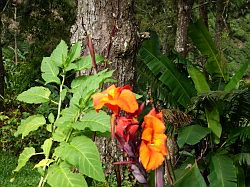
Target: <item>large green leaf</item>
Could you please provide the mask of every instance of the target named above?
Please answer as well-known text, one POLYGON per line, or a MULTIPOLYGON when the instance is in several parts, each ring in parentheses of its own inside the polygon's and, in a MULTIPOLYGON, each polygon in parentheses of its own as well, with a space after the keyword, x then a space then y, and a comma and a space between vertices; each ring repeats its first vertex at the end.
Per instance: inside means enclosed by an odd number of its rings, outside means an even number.
POLYGON ((217 144, 220 142, 220 138, 222 131, 222 127, 220 121, 220 117, 218 109, 215 106, 212 110, 208 110, 206 107, 205 112, 208 125, 208 129, 209 127, 213 133, 214 136, 213 137, 214 142, 217 144))
POLYGON ((226 85, 224 90, 228 92, 229 92, 236 88, 237 85, 242 78, 245 72, 247 71, 249 63, 250 63, 250 59, 249 61, 242 65, 238 71, 236 73, 230 80, 228 84, 226 85))
POLYGON ((177 69, 174 63, 169 60, 166 56, 160 53, 159 48, 159 42, 158 37, 152 37, 151 39, 144 42, 139 52, 139 56, 140 58, 145 64, 160 81, 170 89, 173 96, 177 101, 177 102, 185 107, 191 102, 191 97, 195 95, 195 90, 193 85, 190 79, 177 69))
POLYGON ((88 128, 92 131, 107 132, 111 131, 110 130, 110 116, 105 113, 106 112, 100 111, 98 113, 95 111, 91 111, 87 113, 79 120, 81 121, 76 122, 73 126, 73 128, 80 130, 85 130, 83 129, 88 128))
POLYGON ((238 166, 237 169, 237 187, 246 187, 245 181, 246 177, 244 171, 242 167, 238 166))
POLYGON ((28 103, 32 103, 36 104, 48 102, 49 101, 49 97, 51 93, 49 89, 44 87, 31 87, 31 88, 26 91, 25 91, 18 95, 17 100, 22 101, 28 103))
POLYGON ((207 186, 205 181, 201 174, 199 169, 197 165, 197 163, 196 163, 190 168, 186 170, 188 171, 184 173, 184 175, 177 179, 173 186, 176 187, 205 187, 207 186))
POLYGON ((61 142, 60 146, 55 149, 55 154, 60 157, 64 160, 73 165, 79 168, 80 172, 96 180, 101 181, 105 181, 104 172, 103 174, 102 165, 100 159, 99 153, 96 146, 92 140, 87 137, 83 136, 78 136, 80 137, 74 137, 70 143, 61 142))
POLYGON ((35 115, 31 116, 24 120, 22 120, 20 125, 15 133, 15 136, 17 136, 21 134, 22 134, 22 138, 23 138, 29 134, 31 132, 37 130, 37 129, 45 124, 46 124, 46 120, 45 120, 44 116, 43 116, 39 114, 37 115, 35 115))
POLYGON ((192 126, 182 127, 178 134, 178 138, 177 142, 179 147, 182 148, 185 143, 190 145, 194 145, 196 144, 207 135, 211 131, 207 128, 202 127, 199 125, 190 125, 192 126))
POLYGON ((66 61, 66 65, 71 63, 80 57, 81 50, 81 46, 80 42, 75 43, 73 46, 72 46, 70 50, 66 61))
POLYGON ((112 76, 113 72, 114 71, 111 71, 103 70, 94 75, 88 76, 89 77, 83 76, 79 77, 73 80, 71 84, 72 92, 74 93, 73 97, 70 102, 70 105, 79 105, 82 103, 79 103, 80 101, 84 103, 86 100, 90 99, 90 97, 100 86, 104 81, 108 79, 112 76))
MULTIPOLYGON (((70 65, 66 67, 66 71, 68 71, 74 69, 76 71, 86 70, 91 68, 92 66, 92 60, 91 55, 86 55, 88 56, 84 56, 78 59, 73 63, 69 64, 70 65)), ((104 57, 100 55, 96 54, 95 56, 96 60, 97 65, 98 64, 104 61, 104 57)))
POLYGON ((15 169, 14 172, 18 172, 22 167, 26 165, 27 161, 29 160, 31 156, 35 155, 35 149, 32 147, 26 147, 20 155, 18 161, 18 165, 15 169))
POLYGON ((66 43, 64 42, 66 41, 61 40, 61 41, 53 51, 50 57, 51 57, 51 61, 58 67, 62 67, 65 63, 67 58, 68 52, 68 47, 66 43))
POLYGON ((58 127, 62 127, 65 122, 75 122, 78 118, 80 113, 80 109, 76 106, 72 105, 67 108, 63 109, 61 113, 62 116, 55 121, 55 125, 58 127))
POLYGON ((246 165, 250 166, 250 153, 240 153, 234 156, 234 161, 238 162, 241 166, 242 165, 246 164, 246 165))
POLYGON ((217 50, 215 45, 210 34, 207 29, 203 22, 200 20, 189 26, 189 35, 195 45, 199 50, 202 54, 208 57, 206 65, 206 68, 209 73, 218 77, 223 77, 224 80, 227 80, 227 74, 225 58, 224 58, 222 53, 221 53, 217 50))
POLYGON ((70 165, 64 162, 60 163, 60 165, 56 164, 54 164, 48 168, 48 176, 47 181, 50 186, 55 187, 88 187, 87 183, 86 183, 85 179, 81 174, 77 173, 72 173, 70 166, 70 165))
POLYGON ((188 65, 188 72, 192 79, 195 85, 195 87, 199 95, 200 94, 210 92, 210 88, 203 73, 198 69, 195 67, 191 65, 188 65))
MULTIPOLYGON (((79 71, 81 70, 90 69, 92 66, 92 62, 91 55, 88 55, 83 57, 77 61, 76 62, 75 64, 76 66, 75 70, 79 71)), ((96 54, 95 56, 96 60, 97 65, 98 64, 104 61, 104 57, 100 55, 96 54)))
POLYGON ((211 171, 208 177, 208 179, 210 183, 210 187, 236 187, 237 185, 236 169, 234 165, 233 164, 233 160, 228 157, 229 156, 216 154, 211 157, 210 166, 210 171, 211 171))
POLYGON ((60 79, 57 77, 59 73, 59 69, 56 65, 51 59, 50 57, 44 57, 41 64, 42 78, 45 80, 46 84, 51 83, 55 83, 60 84, 60 79))

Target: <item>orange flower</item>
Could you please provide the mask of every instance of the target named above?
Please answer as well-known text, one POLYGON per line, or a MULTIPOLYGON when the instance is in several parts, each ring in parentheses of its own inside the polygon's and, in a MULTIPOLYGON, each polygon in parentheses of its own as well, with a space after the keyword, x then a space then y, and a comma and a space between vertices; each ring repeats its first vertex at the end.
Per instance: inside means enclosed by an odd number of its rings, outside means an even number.
POLYGON ((106 106, 116 114, 118 114, 120 109, 121 109, 129 113, 134 113, 138 108, 138 104, 136 100, 135 94, 131 91, 131 86, 117 87, 117 89, 115 85, 112 85, 106 90, 100 93, 95 94, 92 96, 94 104, 95 109, 98 111, 105 105, 106 106))
POLYGON ((165 130, 165 126, 162 120, 162 112, 158 113, 157 113, 155 109, 152 109, 149 114, 147 114, 144 118, 143 128, 144 128, 141 139, 142 141, 140 147, 140 160, 144 168, 148 171, 153 170, 159 167, 163 162, 167 153, 166 142, 167 136, 164 134, 165 130))

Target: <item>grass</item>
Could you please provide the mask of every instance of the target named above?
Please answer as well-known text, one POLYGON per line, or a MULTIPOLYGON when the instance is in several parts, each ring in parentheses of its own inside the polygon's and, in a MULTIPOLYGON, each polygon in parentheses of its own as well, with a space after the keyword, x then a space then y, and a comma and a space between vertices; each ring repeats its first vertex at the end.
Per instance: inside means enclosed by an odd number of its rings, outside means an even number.
POLYGON ((27 163, 27 165, 21 169, 18 173, 13 174, 12 171, 13 170, 15 169, 17 165, 18 159, 17 157, 10 154, 6 152, 0 151, 0 186, 3 187, 35 187, 39 183, 40 177, 39 172, 38 174, 37 170, 31 170, 33 169, 33 165, 31 163, 27 163), (10 182, 10 181, 13 177, 15 178, 13 182, 10 182))

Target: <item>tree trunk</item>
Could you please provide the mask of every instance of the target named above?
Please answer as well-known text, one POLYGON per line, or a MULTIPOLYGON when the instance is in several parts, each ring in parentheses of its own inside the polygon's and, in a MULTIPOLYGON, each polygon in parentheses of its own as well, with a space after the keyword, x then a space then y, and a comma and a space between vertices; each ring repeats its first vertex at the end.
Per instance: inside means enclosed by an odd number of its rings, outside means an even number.
POLYGON ((195 0, 178 0, 178 14, 177 29, 176 33, 175 50, 178 52, 184 57, 187 55, 187 34, 190 17, 192 12, 192 8, 194 1, 195 0))
POLYGON ((224 23, 223 16, 225 12, 225 0, 217 0, 216 3, 216 15, 215 32, 215 42, 218 49, 221 50, 221 45, 222 33, 224 29, 225 24, 224 23))
MULTIPOLYGON (((82 47, 86 49, 82 52, 87 55, 89 52, 86 47, 86 39, 87 35, 91 36, 94 45, 95 53, 104 55, 113 64, 107 65, 108 68, 115 70, 114 74, 114 78, 118 81, 117 85, 132 84, 134 77, 134 67, 135 57, 137 50, 137 28, 134 16, 133 6, 134 0, 78 0, 78 6, 76 22, 71 31, 72 35, 71 42, 74 43, 78 41, 82 42, 82 47)), ((119 157, 117 149, 114 143, 109 139, 98 138, 96 141, 102 156, 102 160, 106 167, 106 174, 110 173, 114 170, 112 164, 119 157)))
POLYGON ((200 17, 203 21, 207 28, 209 28, 208 23, 208 15, 207 6, 208 2, 205 0, 200 0, 199 3, 199 11, 200 17))
MULTIPOLYGON (((76 24, 72 28, 72 42, 80 41, 83 42, 83 48, 86 44, 86 34, 90 34, 92 38, 94 45, 96 53, 101 54, 109 59, 113 63, 108 67, 111 69, 116 69, 114 76, 118 81, 118 85, 122 85, 126 83, 132 83, 134 76, 134 68, 133 64, 135 60, 135 56, 137 48, 137 27, 135 23, 133 5, 133 0, 78 0, 78 10, 76 24)), ((88 54, 88 50, 84 50, 84 54, 88 54)))
POLYGON ((0 111, 3 111, 4 109, 4 105, 3 107, 4 101, 3 103, 4 95, 4 67, 3 62, 2 45, 2 31, 3 27, 2 22, 2 18, 3 10, 6 4, 6 1, 5 0, 1 0, 0 5, 0 111))

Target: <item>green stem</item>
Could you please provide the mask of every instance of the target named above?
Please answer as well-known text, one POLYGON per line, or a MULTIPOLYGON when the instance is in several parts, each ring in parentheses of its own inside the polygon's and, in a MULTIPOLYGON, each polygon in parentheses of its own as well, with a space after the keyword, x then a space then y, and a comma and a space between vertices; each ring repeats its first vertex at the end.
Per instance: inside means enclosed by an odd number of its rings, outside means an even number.
MULTIPOLYGON (((62 81, 60 85, 59 100, 59 101, 57 104, 55 101, 51 100, 52 103, 56 103, 58 106, 57 115, 56 119, 59 119, 61 112, 62 102, 62 98, 61 94, 63 89, 63 87, 65 80, 65 76, 63 73, 62 77, 62 81)), ((38 187, 42 187, 44 186, 47 179, 48 174, 47 173, 47 167, 45 166, 44 165, 43 169, 45 172, 46 173, 42 176, 41 177, 40 181, 38 185, 38 187)), ((55 127, 53 123, 52 130, 52 134, 54 133, 56 128, 55 127)), ((53 140, 52 143, 49 149, 49 156, 50 154, 51 148, 53 144, 53 140)))

